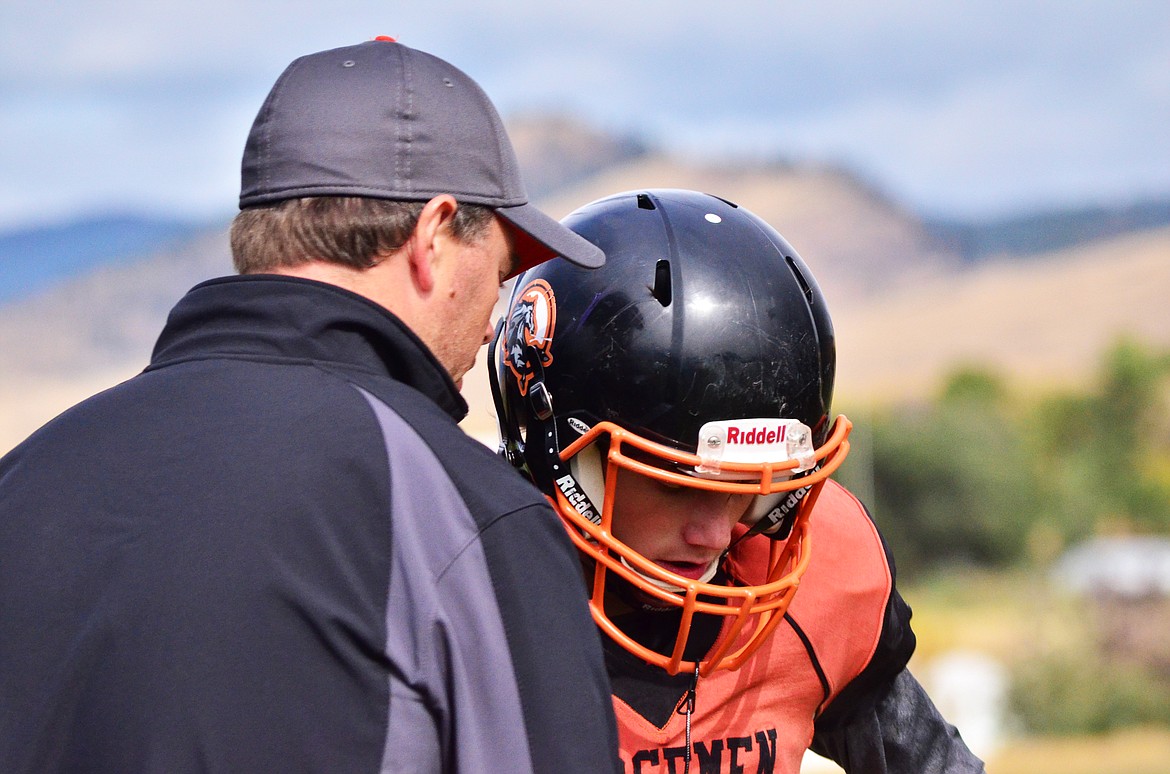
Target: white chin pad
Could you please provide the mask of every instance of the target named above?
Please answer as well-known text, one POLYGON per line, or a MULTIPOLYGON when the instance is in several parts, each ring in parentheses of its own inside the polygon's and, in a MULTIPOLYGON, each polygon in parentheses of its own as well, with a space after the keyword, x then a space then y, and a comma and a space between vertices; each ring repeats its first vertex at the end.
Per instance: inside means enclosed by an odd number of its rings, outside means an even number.
MULTIPOLYGON (((665 581, 649 577, 640 572, 634 568, 626 561, 624 557, 619 557, 621 563, 640 576, 647 582, 662 590, 673 593, 685 593, 685 589, 665 581)), ((712 561, 698 581, 704 583, 708 582, 713 578, 717 571, 722 557, 718 557, 712 561)))

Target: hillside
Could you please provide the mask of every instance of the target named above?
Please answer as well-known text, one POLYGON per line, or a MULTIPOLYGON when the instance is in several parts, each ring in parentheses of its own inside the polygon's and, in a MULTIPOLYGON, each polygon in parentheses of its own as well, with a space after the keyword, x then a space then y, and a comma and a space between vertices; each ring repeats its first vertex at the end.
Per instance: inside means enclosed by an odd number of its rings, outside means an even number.
MULTIPOLYGON (((825 290, 832 309, 838 345, 837 410, 847 411, 885 404, 926 399, 937 393, 947 375, 957 367, 975 364, 997 370, 1019 388, 1089 387, 1104 353, 1121 335, 1170 350, 1170 317, 1165 308, 1170 295, 1170 227, 1097 242, 1025 261, 1006 259, 930 279, 907 282, 887 292, 865 298, 838 297, 828 285, 825 290)), ((467 431, 493 445, 495 434, 494 410, 486 380, 486 368, 481 365, 467 378, 464 391, 472 410, 464 425, 467 431)))
POLYGON ((936 220, 927 223, 928 230, 943 243, 959 251, 966 261, 973 263, 993 258, 1034 256, 1090 242, 1170 225, 1170 200, 1148 200, 1108 206, 1099 205, 1013 215, 970 223, 936 220))
POLYGON ((108 265, 3 307, 0 316, 0 362, 5 363, 0 376, 0 450, 4 451, 65 408, 83 398, 137 373, 147 363, 153 344, 170 308, 186 290, 204 279, 231 272, 226 232, 214 231, 199 237, 180 248, 127 264, 108 265))
MULTIPOLYGON (((1013 256, 972 265, 938 239, 920 218, 840 169, 798 165, 712 166, 669 158, 585 134, 569 138, 584 147, 601 142, 608 161, 589 174, 577 164, 561 171, 572 183, 535 201, 558 218, 586 202, 614 192, 647 187, 683 187, 709 191, 749 208, 777 226, 812 267, 830 302, 836 324, 840 351, 838 407, 919 398, 934 391, 943 375, 957 363, 980 361, 1003 369, 1010 378, 1032 384, 1084 381, 1095 370, 1101 350, 1122 332, 1170 348, 1170 317, 1163 308, 1170 295, 1170 229, 1156 229, 1093 242, 1023 260, 1013 256)), ((130 264, 111 264, 0 308, 0 452, 73 403, 136 373, 145 364, 167 311, 188 288, 205 278, 231 272, 225 231, 217 228, 184 245, 130 264)), ((464 427, 490 444, 496 432, 483 364, 468 377, 466 395, 473 408, 464 427)), ((535 143, 555 156, 563 144, 535 143)))
POLYGON ((1005 259, 947 277, 905 287, 861 303, 836 305, 834 315, 838 341, 840 402, 886 402, 930 395, 939 387, 941 377, 958 365, 979 364, 998 369, 1022 387, 1086 386, 1100 364, 1102 354, 1122 335, 1170 350, 1170 315, 1165 307, 1170 296, 1170 228, 1162 228, 1099 241, 1024 261, 1005 259))
POLYGON ((0 303, 30 295, 77 274, 102 265, 124 263, 163 247, 174 247, 188 241, 207 226, 190 222, 129 214, 82 217, 64 222, 25 228, 0 234, 0 303))
POLYGON ((747 208, 777 228, 809 264, 821 286, 835 298, 852 302, 903 284, 947 275, 960 269, 960 256, 940 245, 916 216, 850 175, 836 168, 778 163, 770 165, 709 165, 652 154, 612 168, 560 192, 543 203, 550 213, 560 218, 580 205, 609 194, 640 188, 687 188, 711 193, 747 208))

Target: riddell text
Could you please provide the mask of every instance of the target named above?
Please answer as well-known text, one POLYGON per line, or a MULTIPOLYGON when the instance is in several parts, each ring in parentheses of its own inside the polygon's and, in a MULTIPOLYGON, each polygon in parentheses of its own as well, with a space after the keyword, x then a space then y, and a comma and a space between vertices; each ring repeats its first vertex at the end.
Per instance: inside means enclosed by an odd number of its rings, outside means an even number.
POLYGON ((787 426, 782 426, 777 429, 770 429, 763 427, 755 428, 745 431, 735 427, 728 427, 727 432, 727 444, 759 444, 783 442, 785 440, 787 426))

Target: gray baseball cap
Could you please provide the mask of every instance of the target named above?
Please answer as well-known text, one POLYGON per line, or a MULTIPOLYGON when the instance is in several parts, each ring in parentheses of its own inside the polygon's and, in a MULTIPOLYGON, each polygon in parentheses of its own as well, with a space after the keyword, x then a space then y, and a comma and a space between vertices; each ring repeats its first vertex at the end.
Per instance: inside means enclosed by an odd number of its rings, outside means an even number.
POLYGON ((457 201, 490 206, 511 230, 519 262, 517 273, 559 255, 578 265, 594 269, 605 262, 602 250, 528 203, 511 142, 491 100, 469 76, 440 58, 406 46, 390 38, 382 37, 360 44, 311 54, 294 60, 279 77, 257 115, 246 143, 242 163, 241 209, 296 198, 319 196, 348 196, 424 202, 440 194, 451 194, 457 201))

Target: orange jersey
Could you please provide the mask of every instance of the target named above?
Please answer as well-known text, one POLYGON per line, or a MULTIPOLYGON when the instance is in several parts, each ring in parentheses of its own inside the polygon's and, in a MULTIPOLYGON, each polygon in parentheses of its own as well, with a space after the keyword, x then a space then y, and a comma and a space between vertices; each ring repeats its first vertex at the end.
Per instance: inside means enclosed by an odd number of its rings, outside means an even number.
MULTIPOLYGON (((769 772, 796 774, 814 733, 814 720, 871 662, 887 660, 868 670, 880 672, 879 683, 893 679, 909 656, 905 639, 895 648, 879 648, 894 586, 886 551, 875 527, 861 503, 832 480, 825 485, 811 518, 811 560, 784 621, 761 648, 737 671, 720 670, 697 681, 691 724, 692 771, 699 774, 769 772)), ((676 711, 692 677, 686 675, 672 676, 642 664, 637 677, 628 672, 614 680, 614 703, 619 726, 621 754, 626 772, 682 774, 686 749, 686 716, 676 711), (647 704, 647 690, 662 700, 647 704)), ((734 549, 729 561, 742 578, 751 567, 767 561, 769 537, 752 537, 734 549)), ((908 627, 902 619, 894 629, 908 634, 908 627)), ((901 617, 908 620, 908 609, 900 605, 901 617)))

